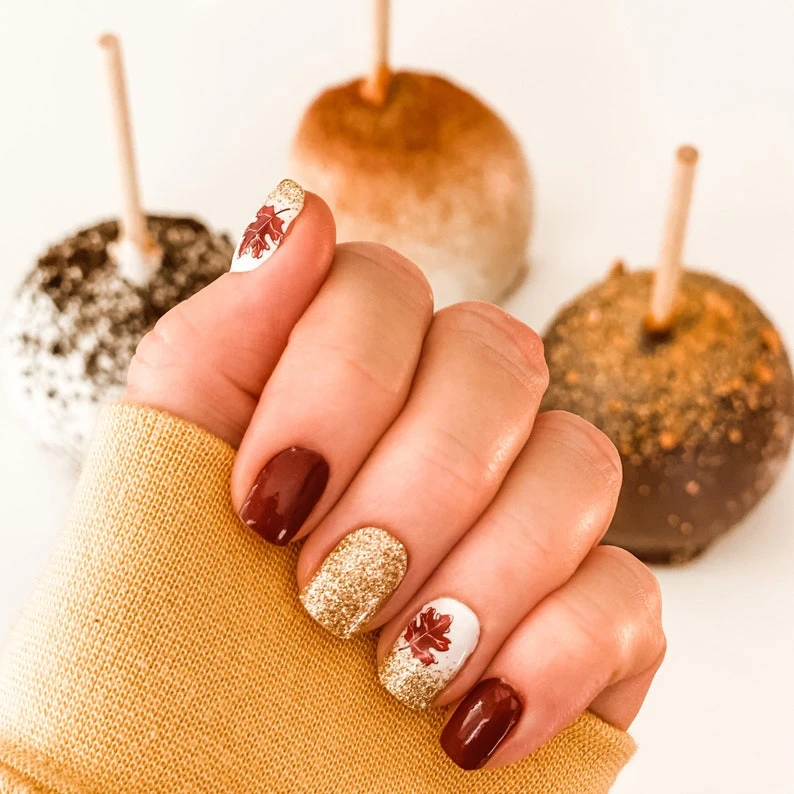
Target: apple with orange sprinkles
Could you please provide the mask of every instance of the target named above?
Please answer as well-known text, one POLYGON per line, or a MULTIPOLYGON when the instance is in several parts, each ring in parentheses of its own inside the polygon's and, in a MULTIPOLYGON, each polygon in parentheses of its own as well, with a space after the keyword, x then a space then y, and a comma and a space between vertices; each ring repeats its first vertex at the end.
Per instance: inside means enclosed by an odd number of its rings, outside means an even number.
POLYGON ((745 292, 713 275, 681 269, 681 255, 697 155, 693 147, 682 147, 678 152, 669 212, 657 270, 629 272, 619 263, 607 278, 561 309, 544 336, 551 380, 542 408, 563 409, 582 415, 601 429, 614 441, 623 460, 624 480, 615 516, 605 539, 651 562, 677 562, 692 558, 748 514, 776 482, 789 453, 794 431, 794 378, 782 339, 770 320, 745 292))

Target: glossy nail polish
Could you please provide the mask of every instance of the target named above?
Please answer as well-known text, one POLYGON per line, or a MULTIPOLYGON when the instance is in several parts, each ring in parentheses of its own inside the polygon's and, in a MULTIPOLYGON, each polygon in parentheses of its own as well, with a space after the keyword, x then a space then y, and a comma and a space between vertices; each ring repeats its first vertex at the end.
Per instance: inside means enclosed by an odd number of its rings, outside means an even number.
POLYGON ((268 462, 258 475, 239 513, 240 519, 266 540, 277 545, 285 545, 292 540, 323 494, 329 475, 329 466, 320 454, 308 449, 297 447, 291 447, 279 453, 268 462))
POLYGON ((442 748, 455 764, 465 770, 476 770, 486 763, 509 734, 520 718, 523 707, 520 697, 510 685, 499 679, 487 679, 478 683, 461 702, 444 728, 440 740, 442 748))
POLYGON ((305 195, 302 186, 291 180, 285 179, 269 194, 253 219, 246 228, 233 257, 230 270, 236 272, 254 270, 266 261, 283 242, 289 227, 303 208, 305 195))
POLYGON ((372 618, 401 582, 407 568, 407 552, 402 543, 385 530, 375 527, 363 527, 348 534, 330 553, 299 596, 303 605, 311 616, 326 629, 338 637, 345 639, 353 635, 372 618))
POLYGON ((384 687, 401 702, 414 709, 428 708, 437 696, 454 677, 477 646, 480 630, 478 618, 470 608, 458 600, 444 597, 436 599, 424 605, 398 638, 379 668, 379 678, 384 687))

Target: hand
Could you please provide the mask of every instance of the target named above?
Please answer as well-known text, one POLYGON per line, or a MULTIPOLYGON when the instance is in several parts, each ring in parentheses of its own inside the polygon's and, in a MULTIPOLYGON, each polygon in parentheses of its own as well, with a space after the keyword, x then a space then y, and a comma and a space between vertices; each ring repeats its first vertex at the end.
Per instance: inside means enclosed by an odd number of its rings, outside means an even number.
POLYGON ((463 768, 506 765, 534 751, 588 708, 616 727, 627 729, 637 712, 665 652, 658 584, 645 566, 619 548, 598 545, 611 520, 621 481, 620 459, 609 440, 586 421, 564 412, 536 413, 548 381, 541 340, 529 328, 492 304, 463 302, 434 314, 430 290, 418 267, 393 251, 367 242, 335 246, 331 211, 317 196, 282 190, 268 203, 287 218, 265 249, 248 241, 232 268, 253 270, 229 273, 164 317, 140 345, 130 370, 127 399, 162 409, 201 425, 239 449, 231 485, 232 501, 242 520, 265 541, 282 544, 305 538, 297 570, 301 600, 312 617, 340 637, 380 628, 379 674, 384 687, 410 707, 456 705, 440 739, 447 754, 463 768))

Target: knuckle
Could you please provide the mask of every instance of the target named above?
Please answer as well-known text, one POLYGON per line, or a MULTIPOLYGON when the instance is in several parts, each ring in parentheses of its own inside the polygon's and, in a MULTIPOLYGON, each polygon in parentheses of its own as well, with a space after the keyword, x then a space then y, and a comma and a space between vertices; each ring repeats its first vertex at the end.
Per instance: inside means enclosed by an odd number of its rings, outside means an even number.
POLYGON ((400 363, 385 355, 378 357, 367 356, 352 343, 307 334, 290 340, 298 342, 293 347, 294 355, 300 355, 307 363, 306 369, 314 373, 313 377, 321 379, 323 387, 331 393, 340 391, 340 384, 357 384, 353 388, 361 388, 374 392, 379 399, 389 405, 402 396, 408 384, 400 363), (321 368, 316 365, 317 361, 323 362, 321 368))
POLYGON ((154 373, 178 366, 184 358, 185 343, 186 337, 195 337, 197 330, 187 318, 183 303, 176 306, 159 319, 151 330, 143 336, 137 346, 128 371, 128 389, 136 391, 144 388, 149 377, 154 373))
POLYGON ((599 585, 590 592, 578 609, 578 626, 589 642, 606 660, 610 660, 610 681, 614 683, 656 664, 660 665, 666 650, 666 641, 661 618, 661 594, 658 582, 650 570, 634 556, 619 547, 601 545, 592 550, 585 564, 598 566, 599 585))
POLYGON ((660 623, 658 630, 655 634, 655 648, 656 654, 655 663, 660 666, 666 656, 668 645, 667 638, 663 628, 660 623))
POLYGON ((608 496, 613 500, 617 499, 621 487, 623 473, 621 460, 616 448, 612 442, 604 433, 582 417, 566 411, 550 411, 538 415, 533 432, 545 433, 554 441, 581 458, 602 480, 608 496))
POLYGON ((441 507, 447 510, 464 510, 470 505, 476 502, 481 494, 490 487, 493 476, 489 463, 474 452, 457 436, 437 425, 433 430, 423 435, 419 447, 415 451, 417 458, 423 462, 422 469, 434 486, 426 492, 436 499, 441 507))
POLYGON ((616 629, 614 616, 606 605, 589 594, 570 594, 563 588, 560 592, 564 607, 564 619, 560 621, 560 628, 571 638, 581 638, 582 642, 574 643, 587 648, 588 652, 600 658, 613 658, 616 654, 616 645, 620 642, 619 633, 616 629))
POLYGON ((602 545, 593 551, 611 565, 614 578, 621 583, 624 589, 633 600, 643 606, 651 620, 653 626, 661 630, 662 599, 661 588, 657 578, 646 565, 629 552, 617 546, 602 545))
POLYGON ((433 295, 431 286, 426 276, 417 265, 393 249, 381 244, 372 242, 341 243, 337 250, 352 254, 351 261, 356 266, 371 270, 374 266, 395 286, 406 300, 424 314, 430 315, 433 309, 433 295))
POLYGON ((435 322, 439 325, 476 338, 490 352, 491 356, 520 382, 531 390, 545 391, 549 381, 549 374, 545 359, 542 339, 534 330, 494 304, 482 301, 467 301, 450 306, 437 312, 435 322))
POLYGON ((507 559, 520 571, 519 576, 535 575, 539 578, 545 577, 550 568, 554 576, 558 574, 566 580, 574 573, 581 559, 575 544, 560 544, 559 539, 554 532, 540 532, 526 512, 520 512, 510 508, 505 508, 488 517, 488 522, 494 542, 503 548, 507 559))

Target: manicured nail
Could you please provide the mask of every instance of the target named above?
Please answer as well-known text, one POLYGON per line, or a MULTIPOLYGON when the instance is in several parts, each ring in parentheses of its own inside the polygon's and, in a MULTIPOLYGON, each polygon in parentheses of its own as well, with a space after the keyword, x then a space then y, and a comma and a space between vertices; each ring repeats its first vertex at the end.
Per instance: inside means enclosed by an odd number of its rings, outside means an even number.
POLYGON ((442 748, 455 764, 465 770, 475 770, 483 766, 507 737, 520 718, 523 708, 522 702, 516 691, 506 682, 496 678, 480 681, 461 702, 444 728, 440 740, 442 748))
POLYGON ((402 581, 407 567, 407 553, 403 544, 387 532, 375 527, 364 527, 348 534, 327 557, 310 582, 300 593, 300 599, 306 609, 315 620, 338 637, 348 638, 369 621, 402 581))
POLYGON ((268 462, 258 475, 239 513, 240 519, 266 540, 277 545, 285 545, 292 540, 323 494, 329 475, 329 466, 321 455, 311 450, 297 447, 291 447, 279 453, 268 462))
POLYGON ((291 224, 303 208, 304 200, 304 192, 302 186, 291 180, 285 179, 268 195, 255 217, 247 227, 244 232, 232 260, 231 272, 249 271, 255 269, 268 259, 282 243, 291 224))
POLYGON ((407 706, 417 709, 427 708, 459 670, 476 647, 479 637, 479 621, 470 608, 455 599, 439 598, 425 605, 402 633, 379 668, 380 681, 388 691, 407 706))

